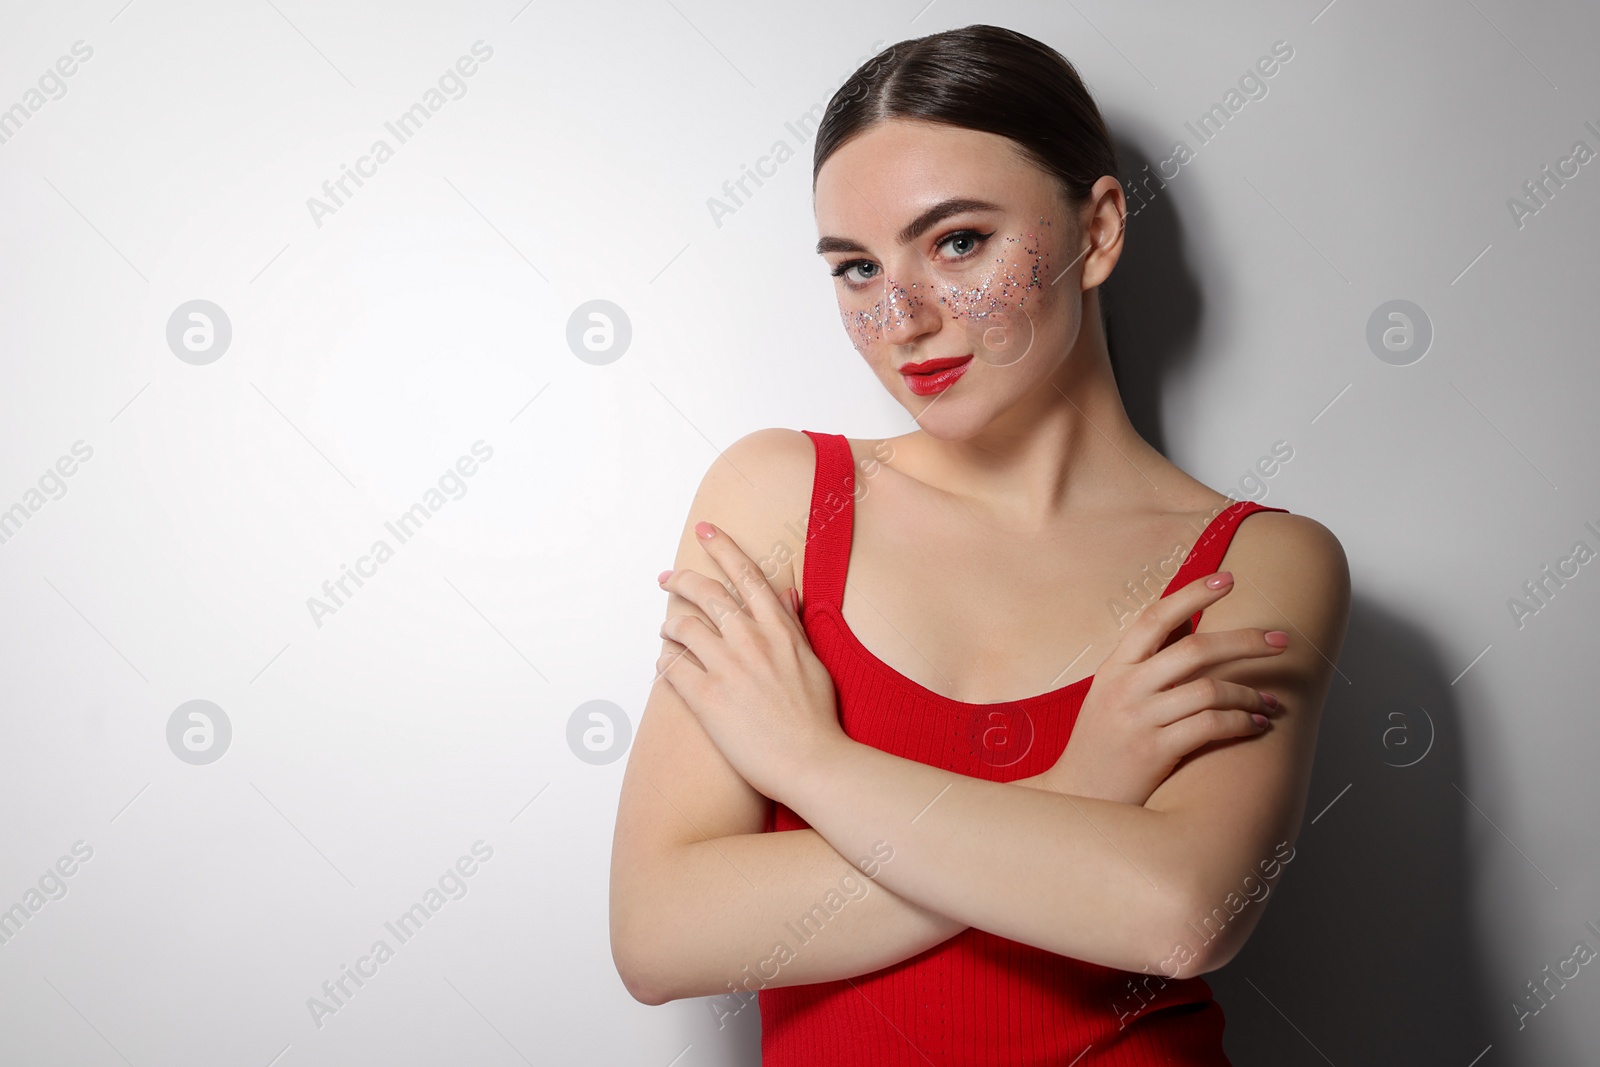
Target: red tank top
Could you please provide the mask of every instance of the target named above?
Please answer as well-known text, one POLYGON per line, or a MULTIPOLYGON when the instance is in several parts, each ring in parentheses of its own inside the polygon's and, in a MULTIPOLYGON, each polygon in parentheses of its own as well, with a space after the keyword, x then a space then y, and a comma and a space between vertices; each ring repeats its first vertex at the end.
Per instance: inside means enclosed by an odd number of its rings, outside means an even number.
MULTIPOLYGON (((1203 978, 1180 979, 1104 967, 970 928, 944 942, 888 967, 850 979, 759 990, 763 1067, 858 1067, 1003 1065, 1109 1067, 1228 1065, 1222 1046, 1223 1014, 1203 978)), ((802 623, 814 650, 835 681, 840 719, 847 736, 882 750, 979 779, 1007 782, 1043 773, 1060 757, 1093 676, 1033 697, 991 704, 972 704, 938 694, 894 670, 865 648, 843 620, 841 605, 852 535, 855 470, 847 439, 840 435, 804 431, 814 442, 817 458, 804 561, 802 623)), ((1285 511, 1239 500, 1219 513, 1208 525, 1160 596, 1216 570, 1240 520, 1258 510, 1285 511)), ((809 828, 807 823, 787 807, 775 802, 768 817, 767 831, 809 828)))

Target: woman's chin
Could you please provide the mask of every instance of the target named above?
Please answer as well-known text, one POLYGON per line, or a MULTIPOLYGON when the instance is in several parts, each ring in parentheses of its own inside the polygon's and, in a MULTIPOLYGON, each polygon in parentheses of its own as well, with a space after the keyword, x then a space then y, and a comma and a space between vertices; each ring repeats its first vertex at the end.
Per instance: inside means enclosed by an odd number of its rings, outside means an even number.
POLYGON ((954 402, 955 398, 942 395, 929 404, 926 399, 913 396, 904 406, 916 422, 919 430, 928 437, 946 441, 959 441, 968 439, 978 433, 989 420, 973 404, 954 402))

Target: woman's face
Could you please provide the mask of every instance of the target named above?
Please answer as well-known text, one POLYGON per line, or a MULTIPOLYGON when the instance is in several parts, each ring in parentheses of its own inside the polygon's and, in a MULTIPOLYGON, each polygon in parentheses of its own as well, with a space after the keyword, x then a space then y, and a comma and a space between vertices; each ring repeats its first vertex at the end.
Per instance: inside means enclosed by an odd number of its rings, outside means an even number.
POLYGON ((887 120, 865 130, 833 153, 818 173, 814 201, 820 236, 818 248, 832 272, 841 316, 853 344, 893 396, 935 437, 964 437, 1049 380, 1077 338, 1083 311, 1079 281, 1081 228, 1052 177, 1020 155, 1012 141, 993 134, 925 122, 887 120), (932 361, 947 365, 917 373, 909 368, 932 361))

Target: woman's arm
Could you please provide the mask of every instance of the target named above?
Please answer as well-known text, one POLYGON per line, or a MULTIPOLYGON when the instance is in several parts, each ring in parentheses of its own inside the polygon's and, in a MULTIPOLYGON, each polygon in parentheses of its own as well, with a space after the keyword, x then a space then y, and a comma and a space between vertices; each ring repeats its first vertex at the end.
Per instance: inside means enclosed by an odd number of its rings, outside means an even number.
MULTIPOLYGON (((1225 742, 1200 750, 1179 766, 1142 807, 982 781, 891 755, 842 737, 796 759, 778 795, 844 856, 862 854, 883 840, 893 849, 894 861, 882 867, 879 882, 911 902, 992 933, 1094 963, 1132 970, 1159 967, 1171 976, 1206 972, 1227 963, 1248 936, 1263 909, 1244 909, 1239 921, 1205 924, 1208 916, 1232 917, 1246 877, 1258 877, 1282 844, 1293 841, 1302 817, 1320 710, 1349 617, 1349 575, 1343 551, 1331 533, 1313 520, 1288 513, 1260 513, 1241 525, 1223 564, 1240 579, 1240 587, 1203 614, 1199 631, 1256 627, 1290 632, 1290 646, 1274 658, 1237 661, 1202 673, 1277 693, 1283 708, 1268 733, 1247 743, 1225 742)), ((1159 625, 1159 613, 1150 607, 1135 625, 1159 625)))
MULTIPOLYGON (((611 905, 613 956, 631 993, 648 1004, 688 996, 845 978, 893 964, 942 942, 969 925, 886 890, 902 852, 878 870, 879 882, 863 895, 852 895, 868 882, 814 830, 762 834, 768 803, 729 765, 672 687, 658 680, 650 696, 625 776, 614 845, 611 905), (826 921, 802 922, 821 902, 830 915, 826 921)), ((1312 643, 1323 648, 1329 670, 1343 632, 1349 585, 1338 543, 1315 523, 1312 546, 1277 531, 1276 566, 1239 533, 1228 560, 1253 560, 1245 582, 1256 589, 1284 583, 1288 573, 1334 575, 1327 590, 1306 589, 1296 598, 1273 590, 1270 598, 1302 623, 1290 632, 1306 638, 1262 669, 1253 660, 1205 672, 1278 691, 1300 744, 1314 743, 1316 714, 1327 679, 1306 676, 1312 643), (1319 595, 1338 617, 1313 619, 1319 595)), ((805 529, 805 515, 758 514, 762 502, 808 500, 813 446, 797 432, 778 430, 755 433, 732 446, 706 476, 686 524, 676 562, 725 579, 690 536, 693 520, 709 517, 762 564, 793 554, 783 529, 805 529)), ((1243 787, 1253 768, 1285 761, 1248 756, 1262 743, 1292 748, 1288 737, 1262 736, 1255 745, 1213 744, 1188 759, 1148 802, 1157 812, 1183 814, 1185 797, 1219 792, 1219 780, 1243 787)), ((1144 951, 1156 944, 1162 965, 1173 953, 1172 931, 1151 920, 1164 912, 1158 906, 1130 913, 1116 897, 1111 926, 1121 938, 1134 930, 1144 951)), ((1057 812, 1139 817, 1145 808, 1062 796, 1072 783, 1042 775, 1012 783, 1046 791, 1057 812)), ((1270 849, 1238 871, 1227 892, 1195 890, 1181 897, 1178 912, 1211 930, 1210 909, 1237 899, 1238 880, 1275 865, 1270 849), (1190 914, 1181 902, 1214 897, 1206 912, 1190 914)), ((1201 630, 1282 624, 1274 617, 1263 623, 1260 602, 1226 615, 1224 603, 1208 607, 1201 630)), ((1224 963, 1259 917, 1259 907, 1243 923, 1235 922, 1191 972, 1224 963)), ((1101 835, 1107 819, 1095 817, 1101 856, 1085 853, 1089 862, 1132 862, 1101 835)), ((1304 791, 1304 768, 1285 787, 1294 798, 1289 827, 1298 826, 1304 791)), ((674 595, 667 614, 700 614, 690 603, 674 595)), ((858 860, 871 858, 883 837, 868 839, 858 860)), ((1038 841, 1024 837, 1025 855, 1039 852, 1038 841)), ((1005 787, 950 775, 987 790, 1005 787)), ((772 584, 787 589, 793 576, 781 575, 772 584)), ((1203 864, 1197 861, 1192 872, 1203 887, 1203 864)), ((1251 605, 1236 591, 1225 602, 1251 605)), ((1232 835, 1234 823, 1223 822, 1216 831, 1232 835)), ((1086 924, 1102 920, 1079 910, 1086 924)))
MULTIPOLYGON (((630 994, 646 1003, 748 990, 838 979, 878 970, 940 943, 967 927, 909 902, 868 878, 855 863, 876 860, 871 845, 846 859, 813 830, 762 833, 770 803, 731 767, 671 685, 659 678, 652 686, 629 757, 620 796, 611 862, 610 917, 613 959, 630 994), (793 953, 788 962, 773 962, 780 941, 793 953)), ((795 548, 789 528, 806 529, 814 446, 796 430, 762 430, 735 441, 711 467, 697 492, 673 564, 727 580, 706 558, 692 530, 693 522, 707 516, 743 546, 758 563, 786 558, 795 548)), ((701 614, 685 599, 672 595, 666 614, 701 614)), ((793 585, 788 567, 767 567, 780 591, 793 585)))
POLYGON ((668 684, 657 682, 646 715, 656 736, 646 741, 643 724, 624 780, 612 861, 611 920, 613 956, 625 984, 634 998, 651 1005, 685 997, 735 993, 744 996, 761 988, 827 981, 871 972, 921 952, 964 930, 966 925, 926 911, 878 885, 812 830, 761 833, 767 802, 732 771, 711 770, 720 757, 686 710, 669 711, 668 684), (668 768, 674 754, 703 748, 714 758, 689 759, 668 768))

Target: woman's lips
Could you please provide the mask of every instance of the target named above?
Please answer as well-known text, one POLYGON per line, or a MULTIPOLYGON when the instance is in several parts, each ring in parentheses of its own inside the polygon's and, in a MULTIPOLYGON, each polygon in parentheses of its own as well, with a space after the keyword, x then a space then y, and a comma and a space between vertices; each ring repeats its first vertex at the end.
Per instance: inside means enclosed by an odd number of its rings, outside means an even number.
POLYGON ((955 383, 964 373, 973 356, 969 354, 962 357, 936 359, 917 364, 909 364, 901 368, 902 377, 911 391, 920 396, 932 395, 943 391, 955 383))

